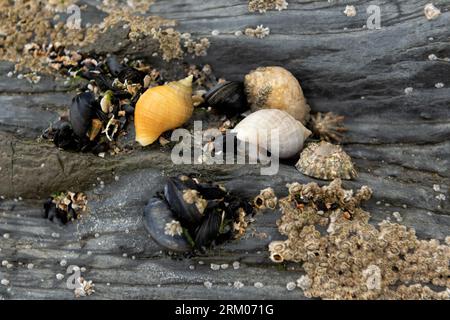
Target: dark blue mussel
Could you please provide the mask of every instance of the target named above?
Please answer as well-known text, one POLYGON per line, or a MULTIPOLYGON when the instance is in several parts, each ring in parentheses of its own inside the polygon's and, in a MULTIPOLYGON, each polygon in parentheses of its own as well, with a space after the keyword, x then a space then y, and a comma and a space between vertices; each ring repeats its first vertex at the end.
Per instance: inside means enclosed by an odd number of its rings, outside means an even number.
POLYGON ((85 138, 88 130, 91 126, 92 120, 96 115, 97 111, 99 110, 98 103, 95 98, 94 94, 90 92, 85 92, 80 94, 73 98, 71 107, 70 108, 70 122, 72 126, 73 132, 80 138, 85 138))
POLYGON ((177 235, 173 236, 165 234, 165 225, 175 219, 175 218, 166 201, 155 197, 149 201, 144 210, 144 225, 147 231, 155 241, 161 246, 173 251, 184 252, 192 250, 191 246, 184 236, 177 235))
POLYGON ((171 209, 174 213, 178 220, 182 223, 186 225, 189 229, 194 228, 200 223, 203 217, 194 203, 190 204, 185 201, 183 197, 183 192, 193 188, 189 187, 185 184, 178 178, 168 178, 167 182, 164 188, 164 195, 171 209))
POLYGON ((207 104, 208 104, 213 108, 226 115, 230 117, 241 113, 247 110, 248 106, 247 99, 245 93, 244 85, 242 82, 232 81, 227 81, 223 83, 220 83, 207 92, 204 97, 207 104))
POLYGON ((52 139, 57 147, 62 149, 69 150, 74 150, 78 149, 78 138, 74 133, 71 125, 68 121, 64 120, 60 120, 55 123, 48 129, 44 132, 43 137, 46 139, 52 139))
POLYGON ((253 208, 249 203, 231 195, 218 185, 210 183, 200 183, 193 179, 185 176, 174 178, 168 178, 164 190, 164 200, 156 198, 152 199, 144 210, 144 218, 147 230, 156 241, 163 246, 171 250, 175 250, 179 247, 184 249, 176 251, 184 251, 185 247, 179 243, 175 247, 171 241, 179 242, 179 240, 165 234, 165 224, 174 220, 179 221, 182 227, 184 232, 183 236, 186 242, 191 244, 191 249, 202 249, 210 246, 214 244, 219 244, 233 238, 234 233, 233 228, 233 223, 238 221, 239 217, 239 209, 242 208, 248 214, 253 213, 253 208), (195 204, 186 203, 183 194, 192 190, 196 190, 206 204, 201 213, 195 204), (157 222, 153 215, 164 215, 164 217, 159 217, 157 222), (160 236, 160 240, 155 238, 160 236))
POLYGON ((126 80, 129 83, 139 84, 143 84, 143 81, 146 75, 145 73, 138 70, 134 68, 124 65, 119 62, 117 56, 111 55, 106 59, 106 63, 112 76, 117 77, 121 83, 125 83, 126 80))

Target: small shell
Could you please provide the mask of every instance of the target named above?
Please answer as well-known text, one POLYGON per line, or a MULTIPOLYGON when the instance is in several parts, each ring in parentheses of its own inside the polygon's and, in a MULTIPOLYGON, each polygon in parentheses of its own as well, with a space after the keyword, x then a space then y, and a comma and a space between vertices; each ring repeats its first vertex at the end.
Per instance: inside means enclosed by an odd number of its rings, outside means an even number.
POLYGON ((176 82, 172 82, 166 85, 150 88, 141 96, 136 105, 135 112, 135 117, 136 139, 141 145, 146 146, 156 141, 163 132, 180 127, 191 118, 193 112, 192 91, 192 85, 193 75, 183 80, 176 82))
POLYGON ((261 67, 245 75, 245 87, 248 101, 251 105, 252 112, 262 109, 277 109, 284 110, 296 119, 304 124, 309 120, 310 107, 307 103, 300 85, 297 79, 287 70, 281 67, 261 67))
POLYGON ((338 178, 349 180, 354 179, 357 175, 350 157, 345 153, 341 147, 324 141, 317 143, 312 143, 306 147, 300 155, 300 159, 296 165, 297 169, 302 173, 308 176, 324 180, 332 180, 338 178))
POLYGON ((424 13, 426 17, 428 20, 432 20, 436 19, 440 14, 441 16, 441 11, 437 8, 432 3, 428 3, 425 7, 424 9, 424 13))
POLYGON ((279 158, 284 159, 289 158, 297 154, 302 150, 304 142, 311 134, 311 132, 286 112, 276 109, 264 109, 251 114, 239 123, 231 132, 237 134, 237 139, 242 142, 248 141, 251 144, 256 145, 262 149, 273 150, 273 146, 270 146, 270 140, 271 132, 278 131, 279 137, 279 141, 278 145, 279 151, 279 158))

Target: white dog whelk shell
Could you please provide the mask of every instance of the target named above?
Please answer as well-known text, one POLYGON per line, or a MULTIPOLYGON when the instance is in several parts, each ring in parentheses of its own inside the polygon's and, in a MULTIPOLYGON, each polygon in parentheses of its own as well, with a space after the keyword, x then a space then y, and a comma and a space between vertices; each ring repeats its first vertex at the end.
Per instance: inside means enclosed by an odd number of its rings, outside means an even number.
POLYGON ((333 180, 338 178, 350 180, 356 177, 357 173, 350 158, 340 146, 323 141, 322 142, 309 144, 302 152, 300 156, 300 159, 296 165, 296 168, 305 175, 324 180, 333 180))
POLYGON ((274 146, 271 145, 271 141, 276 131, 279 137, 278 141, 278 157, 282 159, 289 158, 297 154, 302 150, 304 142, 311 134, 309 130, 287 113, 277 109, 264 109, 251 114, 239 123, 232 131, 237 134, 237 139, 242 142, 247 142, 260 148, 269 151, 276 156, 274 146))
POLYGON ((279 109, 285 111, 297 120, 305 124, 309 120, 310 108, 306 101, 300 84, 296 78, 287 70, 281 67, 260 67, 246 75, 244 82, 248 101, 251 106, 252 111, 256 111, 262 109, 279 109))

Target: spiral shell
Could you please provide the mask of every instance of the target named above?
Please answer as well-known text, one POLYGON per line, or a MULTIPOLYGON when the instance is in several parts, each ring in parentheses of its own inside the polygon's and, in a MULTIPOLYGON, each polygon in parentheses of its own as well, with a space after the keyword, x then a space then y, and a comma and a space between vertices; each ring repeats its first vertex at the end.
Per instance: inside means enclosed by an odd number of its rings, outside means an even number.
POLYGON ((242 142, 247 142, 272 152, 273 146, 270 145, 271 135, 274 131, 278 131, 279 139, 278 143, 279 151, 278 157, 282 159, 289 158, 297 154, 302 150, 304 142, 311 134, 311 132, 286 112, 276 109, 264 109, 251 114, 239 123, 232 131, 237 134, 237 139, 242 142))
POLYGON ((306 101, 301 87, 297 79, 287 70, 281 67, 260 67, 245 76, 245 87, 248 101, 251 106, 252 111, 256 111, 262 109, 279 109, 287 112, 297 120, 305 124, 309 120, 310 112, 310 108, 306 101))
POLYGON ((312 143, 305 148, 300 155, 300 159, 296 165, 296 168, 302 173, 308 176, 324 180, 333 180, 338 178, 350 180, 356 177, 357 173, 350 158, 340 146, 323 141, 319 143, 312 143))
POLYGON ((193 113, 192 90, 192 85, 193 75, 183 80, 169 83, 165 85, 148 89, 139 99, 136 105, 135 114, 136 141, 145 146, 151 144, 158 139, 163 132, 180 127, 190 119, 193 113))

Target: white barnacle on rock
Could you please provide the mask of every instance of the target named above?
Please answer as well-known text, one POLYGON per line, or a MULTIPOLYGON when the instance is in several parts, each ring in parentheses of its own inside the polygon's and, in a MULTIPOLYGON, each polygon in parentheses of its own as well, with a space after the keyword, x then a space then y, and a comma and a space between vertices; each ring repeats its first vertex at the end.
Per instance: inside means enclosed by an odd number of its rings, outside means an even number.
POLYGON ((378 266, 374 265, 370 265, 364 270, 363 271, 363 276, 366 280, 366 285, 369 290, 380 290, 381 288, 381 270, 378 266))
POLYGON ((424 13, 427 19, 429 20, 433 20, 437 18, 441 13, 441 11, 437 8, 435 7, 433 3, 429 3, 425 6, 424 11, 424 13))
POLYGON ((344 11, 344 14, 349 17, 353 17, 356 16, 357 12, 355 6, 351 5, 347 5, 344 11))
POLYGON ((288 284, 287 282, 286 289, 289 291, 293 291, 297 286, 298 285, 294 282, 289 282, 288 284))
POLYGON ((92 295, 95 291, 94 288, 95 286, 92 281, 87 281, 82 277, 81 277, 76 280, 76 287, 74 291, 76 298, 88 296, 92 295))
POLYGON ((409 95, 413 93, 414 89, 411 87, 406 87, 404 91, 406 95, 409 95))
POLYGON ((297 287, 298 287, 304 291, 305 291, 311 288, 312 282, 309 276, 307 275, 303 275, 298 279, 297 280, 297 287))
POLYGON ((275 9, 279 11, 286 10, 288 7, 288 2, 285 0, 276 0, 275 5, 275 9))
POLYGON ((165 227, 165 234, 173 237, 177 235, 182 235, 183 231, 180 222, 175 220, 172 220, 172 221, 166 224, 165 227))

